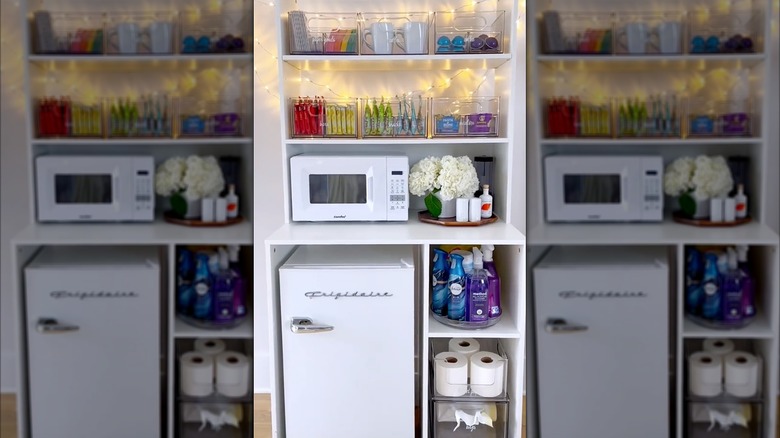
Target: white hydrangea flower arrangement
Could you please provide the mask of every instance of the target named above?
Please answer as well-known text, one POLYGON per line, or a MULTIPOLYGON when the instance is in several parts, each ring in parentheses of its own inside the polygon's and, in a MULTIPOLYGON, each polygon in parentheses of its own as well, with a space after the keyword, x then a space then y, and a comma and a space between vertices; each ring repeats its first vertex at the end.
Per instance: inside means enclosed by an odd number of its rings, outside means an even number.
POLYGON ((412 166, 409 177, 409 190, 411 194, 418 196, 425 196, 425 204, 432 217, 439 217, 442 210, 442 200, 447 201, 460 197, 472 197, 479 186, 479 182, 476 171, 469 157, 465 156, 455 157, 448 155, 441 158, 430 156, 421 160, 412 166))
POLYGON ((724 157, 720 156, 711 157, 702 155, 695 158, 689 157, 683 157, 679 158, 666 167, 664 178, 664 192, 668 195, 678 197, 680 207, 685 214, 691 217, 697 217, 697 203, 718 197, 725 197, 733 188, 734 184, 730 169, 724 157))
POLYGON ((203 157, 194 155, 187 158, 179 157, 173 157, 167 160, 157 168, 155 179, 155 190, 158 195, 170 197, 172 210, 179 216, 186 217, 188 201, 196 201, 208 197, 216 197, 224 188, 225 183, 222 171, 215 157, 211 156, 203 157))

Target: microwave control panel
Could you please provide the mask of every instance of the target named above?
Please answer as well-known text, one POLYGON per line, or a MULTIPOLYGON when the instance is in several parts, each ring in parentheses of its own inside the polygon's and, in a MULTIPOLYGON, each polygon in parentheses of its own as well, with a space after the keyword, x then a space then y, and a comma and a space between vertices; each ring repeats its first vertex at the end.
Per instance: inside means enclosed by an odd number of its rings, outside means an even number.
POLYGON ((663 189, 662 185, 663 163, 661 157, 643 157, 642 162, 643 184, 644 188, 643 193, 642 220, 662 220, 663 214, 663 189))
POLYGON ((409 170, 408 157, 387 157, 388 204, 387 217, 387 221, 407 221, 409 213, 408 174, 409 170))
POLYGON ((154 186, 153 182, 154 174, 154 163, 152 157, 140 157, 135 158, 134 175, 134 208, 133 215, 135 220, 153 220, 154 216, 154 186))

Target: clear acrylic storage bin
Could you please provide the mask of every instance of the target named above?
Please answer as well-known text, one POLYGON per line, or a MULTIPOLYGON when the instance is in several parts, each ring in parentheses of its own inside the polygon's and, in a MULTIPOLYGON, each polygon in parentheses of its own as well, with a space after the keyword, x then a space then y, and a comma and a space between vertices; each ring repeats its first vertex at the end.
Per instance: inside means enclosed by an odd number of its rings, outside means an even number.
POLYGON ((252 53, 253 30, 251 24, 252 13, 248 11, 228 11, 220 14, 203 14, 197 15, 184 12, 180 14, 179 52, 183 54, 243 53, 252 53))
POLYGON ((627 138, 634 137, 656 137, 679 138, 681 134, 682 114, 680 100, 673 95, 665 95, 651 96, 645 99, 633 98, 622 98, 616 99, 614 104, 616 120, 616 129, 617 137, 627 138))
POLYGON ((291 134, 293 138, 321 137, 332 138, 357 138, 358 130, 358 102, 354 99, 326 99, 322 97, 302 97, 289 99, 291 134))
POLYGON ((159 54, 173 54, 173 43, 175 20, 175 14, 167 12, 155 12, 153 13, 118 13, 109 17, 106 21, 105 31, 106 37, 106 53, 114 55, 159 54))
POLYGON ((36 138, 76 137, 91 138, 98 138, 103 137, 103 108, 100 102, 92 103, 78 102, 66 97, 56 98, 52 97, 35 100, 36 116, 36 138))
POLYGON ((683 24, 683 14, 679 12, 653 13, 616 13, 615 23, 614 54, 629 55, 661 54, 665 55, 682 54, 683 50, 682 38, 683 24))
POLYGON ((742 101, 733 100, 729 101, 710 101, 698 99, 700 100, 690 100, 688 110, 688 137, 723 137, 742 136, 749 137, 755 135, 753 128, 754 120, 752 116, 753 112, 752 101, 748 100, 742 101))
POLYGON ((688 19, 688 52, 692 54, 756 53, 763 53, 763 25, 764 15, 748 9, 743 10, 736 10, 728 14, 714 14, 707 12, 689 12, 688 19))
POLYGON ((468 137, 475 136, 494 137, 499 135, 499 109, 500 97, 491 97, 443 98, 436 98, 432 99, 433 131, 433 137, 468 137))
POLYGON ((35 54, 91 55, 104 54, 105 35, 104 26, 104 15, 100 13, 74 13, 54 12, 42 10, 34 12, 31 24, 32 41, 35 54))
MULTIPOLYGON (((450 348, 451 339, 437 338, 430 341, 431 381, 431 397, 435 400, 476 400, 507 400, 507 378, 509 363, 506 353, 500 340, 494 339, 478 339, 479 345, 478 351, 467 357, 465 363, 458 363, 459 359, 451 350, 458 350, 458 347, 450 348)), ((455 338, 452 342, 459 341, 455 338)))
POLYGON ((439 12, 435 14, 434 36, 435 54, 444 54, 448 55, 462 53, 504 53, 504 40, 505 11, 485 11, 483 12, 439 12))
POLYGON ((172 137, 173 105, 171 99, 165 95, 149 94, 138 98, 120 97, 107 98, 105 103, 106 111, 108 136, 114 138, 145 137, 168 138, 172 137))
POLYGON ((363 138, 386 137, 407 138, 427 138, 427 130, 429 99, 420 95, 414 96, 401 95, 401 97, 389 98, 368 98, 360 102, 362 110, 361 115, 361 133, 363 138))
POLYGON ((582 54, 603 55, 613 53, 613 13, 563 12, 552 10, 543 12, 539 25, 542 45, 540 53, 549 54, 582 54))
POLYGON ((688 438, 760 438, 764 436, 763 423, 763 403, 758 402, 750 403, 708 402, 688 402, 686 412, 686 426, 688 438))
POLYGON ((575 97, 569 98, 558 97, 545 100, 544 118, 545 122, 545 137, 550 138, 573 137, 590 138, 611 138, 613 133, 611 104, 607 102, 591 102, 575 97))
POLYGON ((360 26, 360 55, 417 55, 429 53, 429 38, 431 23, 431 15, 427 12, 391 12, 387 13, 361 13, 359 18, 360 26))
POLYGON ((179 99, 178 119, 179 123, 178 130, 180 137, 239 137, 244 135, 243 127, 244 111, 243 99, 208 101, 202 101, 190 98, 179 99))
POLYGON ((322 54, 358 55, 359 47, 358 14, 320 13, 297 11, 290 11, 287 24, 288 29, 290 54, 322 54))
POLYGON ((477 402, 467 401, 462 402, 452 401, 432 401, 431 420, 433 433, 432 438, 507 438, 508 427, 507 416, 510 403, 506 401, 477 402))

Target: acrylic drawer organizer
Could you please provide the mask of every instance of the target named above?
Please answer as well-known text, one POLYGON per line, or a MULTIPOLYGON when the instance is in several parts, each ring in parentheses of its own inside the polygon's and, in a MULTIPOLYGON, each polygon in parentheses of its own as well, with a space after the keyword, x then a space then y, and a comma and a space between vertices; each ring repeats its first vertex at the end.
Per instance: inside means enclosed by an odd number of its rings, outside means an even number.
POLYGON ((403 138, 427 138, 428 111, 429 105, 428 98, 424 98, 420 95, 416 96, 401 95, 394 98, 368 98, 360 102, 363 109, 361 116, 361 130, 362 138, 388 137, 403 138))
POLYGON ((197 17, 183 11, 180 16, 179 51, 183 54, 243 53, 249 53, 252 49, 251 45, 253 32, 250 20, 252 16, 250 11, 232 11, 219 14, 202 14, 197 17))
POLYGON ((688 16, 688 51, 692 54, 756 53, 763 53, 763 14, 750 10, 738 10, 728 14, 718 14, 690 12, 688 16))
POLYGON ((452 354, 449 345, 450 340, 446 338, 436 338, 430 340, 431 398, 438 401, 508 401, 507 384, 507 377, 509 360, 500 340, 496 339, 483 338, 479 339, 479 351, 465 358, 468 365, 464 368, 458 362, 458 353, 452 354), (471 362, 477 362, 474 367, 471 362))
POLYGON ((466 98, 436 98, 432 99, 433 131, 433 137, 472 137, 476 136, 489 137, 499 136, 499 97, 468 97, 466 98))
POLYGON ((507 418, 509 401, 471 402, 433 401, 431 410, 432 438, 506 438, 508 430, 507 418))
POLYGON ((434 30, 434 36, 435 54, 449 55, 463 53, 482 54, 501 53, 505 52, 504 41, 505 11, 485 11, 483 12, 439 12, 435 13, 434 30))
POLYGON ((108 17, 105 24, 106 46, 106 53, 112 55, 163 54, 173 54, 173 39, 176 14, 168 12, 154 12, 152 13, 123 13, 108 17))
POLYGON ((613 15, 609 13, 563 12, 552 10, 543 12, 539 26, 541 37, 541 54, 551 54, 604 55, 613 53, 613 15))
POLYGON ((545 102, 544 116, 545 120, 545 136, 549 138, 572 137, 582 137, 611 138, 613 131, 612 125, 611 106, 609 102, 599 102, 599 103, 584 101, 577 97, 565 98, 561 97, 549 99, 545 102))
POLYGON ((690 100, 688 111, 688 137, 723 137, 742 136, 749 137, 755 135, 752 126, 754 122, 752 117, 753 111, 751 100, 741 101, 722 101, 690 100))
POLYGON ((616 110, 616 127, 617 137, 667 137, 677 138, 681 137, 681 128, 682 118, 680 101, 673 95, 662 95, 651 96, 644 100, 637 98, 622 98, 616 99, 614 106, 616 110))
POLYGON ((179 123, 178 132, 180 137, 238 137, 244 135, 242 121, 244 117, 244 104, 242 99, 230 100, 204 101, 188 98, 181 98, 179 102, 178 119, 179 123))
POLYGON ((417 55, 429 53, 429 34, 431 15, 427 12, 412 12, 408 13, 401 12, 391 13, 360 13, 360 55, 417 55))
POLYGON ((661 54, 665 55, 682 54, 682 42, 683 14, 678 12, 670 12, 666 13, 618 13, 615 17, 614 53, 621 55, 643 55, 650 54, 654 55, 661 54))
POLYGON ((103 130, 102 107, 101 103, 91 103, 75 102, 67 97, 50 97, 35 100, 36 116, 36 138, 67 137, 103 137, 103 130))
POLYGON ((315 96, 314 98, 305 97, 293 98, 289 101, 291 134, 293 138, 309 138, 314 137, 337 138, 357 138, 358 130, 358 101, 354 99, 327 99, 315 96))
POLYGON ((35 11, 31 25, 31 32, 35 54, 91 55, 104 54, 104 21, 102 13, 67 13, 46 11, 35 11))
POLYGON ((287 28, 288 26, 290 54, 301 54, 314 55, 319 54, 330 55, 334 54, 343 55, 358 55, 359 45, 358 20, 357 14, 317 13, 298 11, 290 11, 288 15, 287 28))
POLYGON ((164 95, 150 95, 134 99, 123 97, 107 98, 105 106, 107 110, 107 125, 108 136, 114 138, 143 137, 168 138, 172 137, 173 104, 171 99, 164 95))

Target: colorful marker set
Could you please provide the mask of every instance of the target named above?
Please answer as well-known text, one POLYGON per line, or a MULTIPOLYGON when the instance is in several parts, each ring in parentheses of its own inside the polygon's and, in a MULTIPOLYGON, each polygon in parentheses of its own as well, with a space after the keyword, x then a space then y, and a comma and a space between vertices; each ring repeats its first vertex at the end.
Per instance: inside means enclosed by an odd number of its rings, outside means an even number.
POLYGON ((40 137, 101 136, 102 132, 101 112, 100 105, 88 105, 71 102, 69 97, 45 98, 38 101, 38 133, 40 137))
POLYGON ((627 98, 619 101, 617 119, 617 136, 622 137, 629 137, 633 136, 642 137, 662 136, 667 137, 678 137, 681 133, 677 96, 656 95, 651 97, 646 101, 642 101, 638 98, 627 98))
POLYGON ((608 104, 597 105, 591 104, 583 104, 577 96, 567 98, 553 98, 547 102, 547 135, 551 137, 567 136, 578 137, 595 136, 602 137, 611 136, 610 108, 608 104))
POLYGON ((136 101, 126 98, 115 98, 110 100, 108 121, 109 127, 109 136, 115 137, 155 136, 160 137, 170 137, 172 133, 171 128, 171 113, 167 96, 147 95, 136 101))

